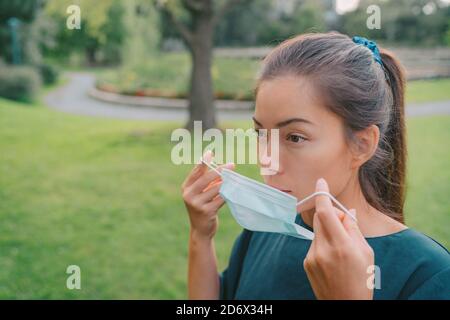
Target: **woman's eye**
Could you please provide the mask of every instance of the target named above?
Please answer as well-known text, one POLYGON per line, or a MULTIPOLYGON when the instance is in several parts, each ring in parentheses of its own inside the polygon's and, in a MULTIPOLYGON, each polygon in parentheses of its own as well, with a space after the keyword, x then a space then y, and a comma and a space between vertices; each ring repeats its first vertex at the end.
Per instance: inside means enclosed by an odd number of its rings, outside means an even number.
POLYGON ((288 140, 294 143, 298 143, 302 142, 306 140, 303 136, 295 134, 290 134, 287 136, 287 140, 288 140))

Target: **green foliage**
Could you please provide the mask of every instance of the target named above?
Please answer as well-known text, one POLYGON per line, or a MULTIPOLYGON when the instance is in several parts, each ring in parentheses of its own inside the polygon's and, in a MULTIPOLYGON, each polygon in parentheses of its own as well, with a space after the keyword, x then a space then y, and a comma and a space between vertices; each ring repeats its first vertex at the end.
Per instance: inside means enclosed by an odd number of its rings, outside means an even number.
POLYGON ((120 63, 122 60, 122 46, 127 33, 124 22, 124 8, 119 0, 114 0, 111 5, 108 9, 107 16, 107 21, 100 29, 104 35, 105 41, 101 49, 103 56, 103 61, 108 64, 115 63, 120 63))
MULTIPOLYGON (((324 11, 321 2, 310 0, 297 1, 294 5, 292 12, 285 12, 281 9, 277 7, 277 2, 270 0, 253 0, 251 1, 242 1, 231 8, 223 17, 215 29, 214 40, 215 46, 256 46, 273 44, 273 41, 280 41, 300 33, 310 31, 323 31, 326 29, 323 12, 324 11)), ((160 28, 163 40, 174 38, 180 39, 179 35, 166 14, 161 13, 160 28)), ((179 1, 169 1, 172 9, 183 23, 189 25, 190 23, 185 11, 179 1)), ((215 7, 218 8, 223 5, 223 1, 215 1, 215 7)))
POLYGON ((440 7, 440 2, 434 0, 430 1, 420 0, 398 0, 394 1, 372 0, 362 0, 356 10, 345 14, 341 17, 338 29, 342 32, 352 35, 357 34, 369 38, 381 40, 396 46, 402 45, 421 46, 438 46, 446 44, 446 34, 449 25, 450 11, 450 6, 444 7, 440 7), (381 13, 381 29, 369 30, 366 26, 366 21, 369 15, 366 12, 367 7, 374 4, 379 5, 381 13), (434 6, 434 10, 430 13, 426 14, 425 5, 434 6))
POLYGON ((123 2, 125 9, 124 21, 127 34, 123 46, 123 61, 128 65, 135 64, 145 60, 153 55, 157 53, 160 40, 159 19, 159 14, 151 1, 145 0, 131 0, 123 2))
POLYGON ((0 96, 9 99, 26 102, 32 102, 36 96, 37 93, 40 88, 40 77, 36 69, 28 66, 0 66, 0 96))
POLYGON ((58 69, 54 65, 46 64, 41 64, 37 66, 42 81, 45 85, 49 85, 54 84, 57 82, 59 74, 58 69))
POLYGON ((270 12, 272 8, 272 2, 269 0, 262 0, 254 1, 242 1, 230 10, 219 23, 215 31, 215 46, 238 46, 245 45, 249 46, 261 44, 264 40, 261 40, 261 36, 266 32, 269 25, 275 21, 270 22, 268 12, 270 12))
POLYGON ((117 0, 112 0, 88 1, 82 0, 78 2, 81 12, 81 29, 75 29, 71 30, 66 27, 66 20, 69 15, 66 12, 67 6, 74 4, 69 0, 49 0, 46 7, 46 12, 49 17, 54 20, 57 27, 56 42, 55 47, 46 51, 47 55, 67 62, 66 58, 73 54, 83 54, 89 64, 112 64, 121 63, 124 40, 127 34, 126 27, 124 21, 124 7, 121 1, 117 0))
POLYGON ((31 28, 41 8, 42 1, 38 0, 12 0, 8 1, 0 1, 0 58, 7 62, 12 62, 12 54, 11 29, 7 22, 12 18, 19 19, 19 24, 16 31, 20 44, 22 61, 31 62, 34 60, 35 46, 39 41, 39 37, 36 37, 31 28))
POLYGON ((446 45, 450 47, 450 19, 449 17, 447 24, 447 31, 445 35, 445 41, 446 45))
POLYGON ((260 36, 260 42, 263 44, 269 44, 274 45, 283 40, 302 33, 313 32, 321 32, 326 30, 326 26, 323 13, 323 9, 318 2, 306 1, 300 5, 297 5, 293 12, 289 14, 281 14, 279 18, 274 21, 269 21, 265 24, 265 28, 262 28, 260 36))
MULTIPOLYGON (((450 6, 443 6, 439 0, 360 0, 358 8, 341 16, 331 17, 325 1, 302 0, 294 1, 293 7, 283 11, 280 4, 288 2, 265 0, 256 0, 252 1, 242 1, 226 14, 219 23, 215 31, 215 46, 250 46, 273 45, 289 37, 306 32, 320 32, 330 30, 337 30, 350 35, 356 34, 370 38, 380 40, 392 46, 404 45, 417 46, 439 46, 448 44, 449 31, 450 6), (367 28, 367 20, 369 15, 366 11, 370 5, 378 5, 381 10, 381 30, 371 30, 367 28)), ((180 38, 167 17, 163 15, 161 21, 161 30, 163 39, 180 38)), ((175 1, 171 1, 173 7, 180 9, 180 5, 175 1)), ((184 22, 189 24, 189 20, 182 15, 178 15, 184 22)))
POLYGON ((123 62, 132 63, 138 59, 143 59, 150 53, 154 52, 159 40, 158 17, 151 2, 146 0, 131 0, 123 1, 117 0, 81 1, 77 2, 81 10, 81 30, 69 30, 66 26, 66 20, 68 16, 65 9, 73 2, 69 0, 49 0, 46 9, 46 13, 55 23, 57 29, 54 47, 46 50, 46 56, 54 58, 64 64, 74 64, 78 66, 82 64, 106 64, 111 65, 123 62))
POLYGON ((36 14, 42 3, 42 0, 8 0, 6 1, 0 1, 0 24, 4 25, 9 18, 14 17, 19 19, 24 22, 31 22, 34 18, 36 14))

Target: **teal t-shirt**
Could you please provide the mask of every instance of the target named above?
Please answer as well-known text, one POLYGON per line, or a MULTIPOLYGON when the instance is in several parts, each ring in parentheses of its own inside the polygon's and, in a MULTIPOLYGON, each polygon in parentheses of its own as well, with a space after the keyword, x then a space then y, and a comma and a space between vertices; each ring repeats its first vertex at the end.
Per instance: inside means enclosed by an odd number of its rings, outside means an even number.
MULTIPOLYGON (((274 233, 243 230, 234 243, 228 267, 220 275, 220 299, 316 299, 310 285, 303 267, 303 262, 309 249, 311 241, 274 233)), ((386 236, 366 238, 375 255, 375 265, 379 267, 380 289, 374 289, 374 299, 443 299, 450 300, 450 255, 447 249, 429 237, 410 228, 386 236)), ((299 214, 295 222, 311 230, 301 219, 299 214)))

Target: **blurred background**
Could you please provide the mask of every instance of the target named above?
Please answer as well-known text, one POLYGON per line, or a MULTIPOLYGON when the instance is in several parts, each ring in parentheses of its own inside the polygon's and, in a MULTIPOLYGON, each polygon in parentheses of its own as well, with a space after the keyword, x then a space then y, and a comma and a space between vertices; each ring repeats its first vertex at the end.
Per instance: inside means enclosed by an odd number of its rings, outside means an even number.
MULTIPOLYGON (((392 50, 406 67, 408 80, 406 101, 409 156, 406 213, 407 225, 434 238, 448 248, 450 244, 450 162, 450 0, 444 0, 149 0, 0 0, 0 299, 186 299, 188 219, 180 194, 180 186, 192 165, 173 165, 170 155, 175 142, 171 141, 171 132, 177 128, 191 128, 194 120, 203 120, 203 128, 250 128, 253 104, 253 91, 261 60, 278 43, 299 33, 335 30, 347 34, 365 36, 392 50), (78 265, 81 271, 81 290, 71 290, 66 287, 68 265, 78 265), (381 28, 375 30, 367 22, 378 14, 381 28)), ((226 267, 232 244, 240 229, 226 208, 222 208, 216 244, 220 272, 226 267)), ((242 165, 236 171, 258 178, 256 166, 242 165)))

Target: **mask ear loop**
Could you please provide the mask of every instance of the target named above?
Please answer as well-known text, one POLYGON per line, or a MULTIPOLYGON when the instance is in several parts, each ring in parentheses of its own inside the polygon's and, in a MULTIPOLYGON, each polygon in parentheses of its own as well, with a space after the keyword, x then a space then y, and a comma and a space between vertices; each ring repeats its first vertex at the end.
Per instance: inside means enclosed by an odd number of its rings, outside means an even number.
POLYGON ((218 169, 218 165, 211 161, 212 162, 208 163, 201 158, 200 161, 206 165, 211 169, 215 171, 219 176, 222 176, 222 174, 218 169))
POLYGON ((298 202, 297 201, 297 206, 298 206, 313 198, 318 195, 324 195, 329 197, 339 208, 340 209, 349 216, 355 221, 357 221, 356 217, 352 214, 336 199, 329 193, 324 191, 317 191, 302 200, 298 202))

